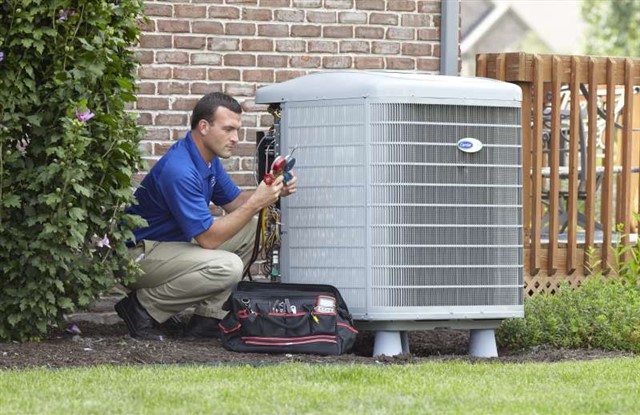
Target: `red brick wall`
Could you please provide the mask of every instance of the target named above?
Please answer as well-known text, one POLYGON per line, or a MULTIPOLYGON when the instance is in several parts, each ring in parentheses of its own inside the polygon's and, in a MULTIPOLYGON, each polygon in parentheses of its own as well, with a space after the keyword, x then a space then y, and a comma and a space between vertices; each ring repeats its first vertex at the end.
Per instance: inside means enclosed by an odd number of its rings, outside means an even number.
POLYGON ((224 162, 239 186, 250 186, 254 184, 252 173, 256 131, 269 128, 273 118, 264 111, 265 107, 254 103, 255 89, 268 84, 283 81, 316 71, 339 69, 413 71, 438 73, 440 49, 440 0, 169 0, 165 1, 147 1, 145 9, 149 20, 144 26, 137 53, 140 63, 138 100, 134 108, 139 114, 139 123, 148 129, 142 145, 150 166, 163 155, 175 140, 183 137, 189 127, 190 112, 199 98, 207 92, 221 91, 234 96, 244 108, 241 142, 234 157, 224 162))

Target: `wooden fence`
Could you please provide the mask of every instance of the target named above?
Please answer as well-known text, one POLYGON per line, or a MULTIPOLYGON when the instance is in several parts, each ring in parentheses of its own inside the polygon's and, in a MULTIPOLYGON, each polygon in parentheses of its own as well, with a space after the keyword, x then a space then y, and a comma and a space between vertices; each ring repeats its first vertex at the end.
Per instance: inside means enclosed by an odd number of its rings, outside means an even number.
POLYGON ((640 93, 640 59, 576 56, 536 55, 523 53, 479 54, 476 59, 476 75, 516 83, 522 88, 523 173, 525 264, 525 291, 530 295, 545 291, 554 291, 562 279, 576 285, 592 271, 590 266, 599 261, 599 268, 606 273, 615 268, 615 252, 613 248, 617 243, 630 244, 635 238, 637 226, 632 213, 640 211, 640 182, 637 177, 640 170, 640 93))

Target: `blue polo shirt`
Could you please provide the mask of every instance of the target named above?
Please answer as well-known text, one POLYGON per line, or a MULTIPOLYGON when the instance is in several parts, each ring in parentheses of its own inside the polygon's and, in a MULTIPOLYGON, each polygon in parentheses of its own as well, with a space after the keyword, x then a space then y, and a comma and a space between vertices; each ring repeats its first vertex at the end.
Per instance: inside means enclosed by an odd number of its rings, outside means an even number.
POLYGON ((224 170, 219 158, 215 157, 210 166, 203 160, 194 142, 190 131, 186 137, 176 142, 169 150, 153 167, 134 194, 139 203, 127 210, 127 213, 139 215, 145 219, 149 226, 133 230, 137 241, 145 239, 159 241, 190 241, 196 236, 209 229, 213 222, 213 218, 209 210, 210 201, 219 206, 232 202, 241 192, 224 170))

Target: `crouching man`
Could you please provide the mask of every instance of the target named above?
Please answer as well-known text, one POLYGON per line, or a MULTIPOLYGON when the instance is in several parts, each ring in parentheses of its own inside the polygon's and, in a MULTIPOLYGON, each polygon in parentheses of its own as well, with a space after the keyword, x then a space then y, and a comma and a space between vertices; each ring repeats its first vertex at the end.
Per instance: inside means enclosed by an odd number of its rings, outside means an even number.
POLYGON ((222 167, 221 158, 229 158, 238 142, 238 133, 241 126, 241 107, 235 99, 220 93, 210 93, 200 99, 192 113, 191 130, 168 151, 153 167, 135 193, 138 203, 127 212, 139 215, 148 221, 148 226, 134 230, 136 241, 129 242, 129 256, 137 260, 143 273, 130 287, 131 293, 115 305, 116 312, 125 322, 132 337, 162 341, 162 335, 157 326, 190 306, 195 306, 195 312, 185 329, 188 337, 219 337, 218 322, 226 313, 220 308, 241 276, 250 259, 255 239, 256 224, 255 215, 263 208, 296 191, 295 176, 285 185, 280 176, 270 185, 262 183, 253 191, 241 191, 233 182, 222 167), (209 202, 221 207, 228 214, 214 220, 209 209, 209 202))

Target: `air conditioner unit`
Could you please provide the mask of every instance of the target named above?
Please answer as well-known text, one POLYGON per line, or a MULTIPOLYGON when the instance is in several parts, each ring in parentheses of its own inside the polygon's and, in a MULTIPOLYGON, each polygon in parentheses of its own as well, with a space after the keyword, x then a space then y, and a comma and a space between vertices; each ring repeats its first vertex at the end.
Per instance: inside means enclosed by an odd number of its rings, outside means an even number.
POLYGON ((280 154, 285 154, 295 148, 298 194, 282 200, 282 231, 281 271, 283 282, 324 283, 338 286, 360 327, 377 330, 376 350, 394 349, 399 337, 401 351, 407 351, 406 330, 445 327, 472 329, 472 354, 494 354, 493 330, 504 318, 523 317, 523 258, 521 164, 521 88, 496 80, 402 73, 350 72, 337 71, 312 74, 257 90, 256 103, 280 104, 279 134, 280 154), (476 338, 493 340, 493 344, 473 346, 475 332, 476 338))

